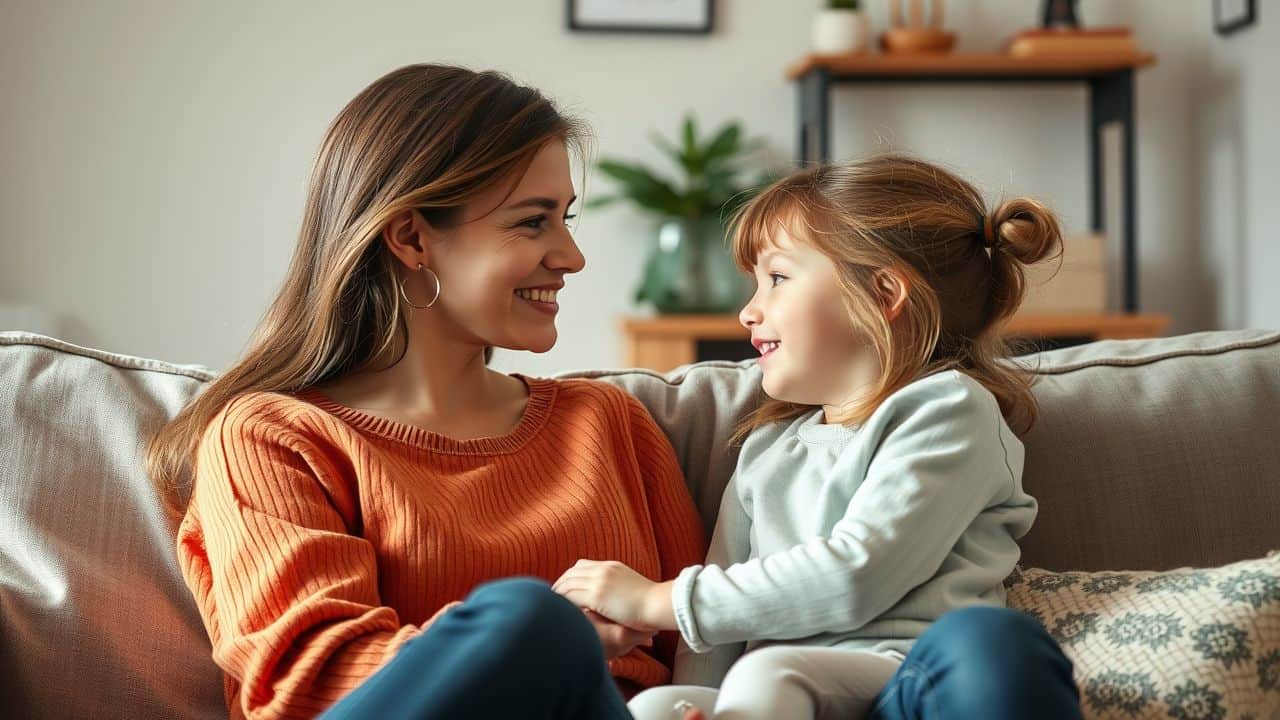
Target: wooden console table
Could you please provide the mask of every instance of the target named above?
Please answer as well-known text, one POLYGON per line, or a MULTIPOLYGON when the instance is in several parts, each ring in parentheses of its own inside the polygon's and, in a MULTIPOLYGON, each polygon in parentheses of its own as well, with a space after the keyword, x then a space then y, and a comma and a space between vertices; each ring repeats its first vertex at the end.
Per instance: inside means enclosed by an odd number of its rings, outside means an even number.
POLYGON ((1153 53, 1139 53, 1079 58, 1019 58, 1000 53, 954 53, 922 55, 856 53, 845 55, 809 55, 787 68, 787 77, 798 85, 798 160, 801 164, 830 160, 831 113, 830 94, 834 83, 983 83, 1086 83, 1089 91, 1089 129, 1088 136, 1091 229, 1097 233, 1103 231, 1102 154, 1101 134, 1105 125, 1118 122, 1122 132, 1120 175, 1123 220, 1118 237, 1123 249, 1121 275, 1124 312, 1138 312, 1136 234, 1136 144, 1134 136, 1134 98, 1133 79, 1135 71, 1156 62, 1153 53))
MULTIPOLYGON (((750 335, 734 315, 662 315, 648 318, 625 318, 622 323, 625 346, 624 365, 664 372, 681 365, 708 359, 746 359, 757 355, 748 342, 750 335), (716 344, 711 352, 699 352, 709 343, 716 344)), ((1161 336, 1171 321, 1167 315, 1147 314, 1063 315, 1016 316, 1003 328, 1006 336, 1042 340, 1073 338, 1086 340, 1145 338, 1161 336)))

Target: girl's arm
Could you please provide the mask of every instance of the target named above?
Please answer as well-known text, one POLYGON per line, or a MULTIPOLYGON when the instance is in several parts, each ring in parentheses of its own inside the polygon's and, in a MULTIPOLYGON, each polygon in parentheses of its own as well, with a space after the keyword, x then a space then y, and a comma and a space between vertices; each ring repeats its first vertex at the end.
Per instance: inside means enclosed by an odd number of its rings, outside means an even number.
POLYGON ((974 383, 954 383, 942 393, 907 395, 898 401, 879 438, 866 438, 876 449, 863 482, 831 534, 767 556, 722 567, 712 565, 689 571, 688 594, 675 594, 675 611, 683 637, 696 652, 719 645, 755 639, 790 639, 855 630, 893 607, 908 593, 934 576, 965 530, 987 509, 997 514, 988 527, 1004 541, 1026 531, 1028 513, 1020 507, 999 518, 1018 483, 1009 464, 1005 444, 1018 442, 1006 430, 995 399, 974 383))

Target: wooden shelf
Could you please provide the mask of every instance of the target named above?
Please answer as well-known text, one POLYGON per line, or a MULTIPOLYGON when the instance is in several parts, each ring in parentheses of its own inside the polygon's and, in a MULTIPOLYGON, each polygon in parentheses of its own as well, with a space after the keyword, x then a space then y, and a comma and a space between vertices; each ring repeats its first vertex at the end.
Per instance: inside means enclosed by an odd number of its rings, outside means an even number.
POLYGON ((839 55, 811 54, 788 66, 785 74, 789 80, 798 80, 813 69, 826 69, 833 79, 884 76, 892 77, 971 76, 1042 78, 1069 77, 1078 78, 1104 74, 1120 70, 1133 70, 1153 64, 1156 59, 1154 54, 1142 52, 1081 57, 1077 56, 1022 58, 1000 53, 892 54, 880 54, 865 52, 839 55))
MULTIPOLYGON (((653 317, 628 317, 621 322, 626 345, 624 364, 631 367, 647 368, 661 372, 686 364, 698 361, 698 343, 702 341, 747 341, 750 335, 734 315, 661 315, 653 317)), ((1005 336, 1045 340, 1065 338, 1110 339, 1148 338, 1161 336, 1169 326, 1170 318, 1162 314, 1117 314, 1088 314, 1034 315, 1015 316, 1004 328, 1005 336)))

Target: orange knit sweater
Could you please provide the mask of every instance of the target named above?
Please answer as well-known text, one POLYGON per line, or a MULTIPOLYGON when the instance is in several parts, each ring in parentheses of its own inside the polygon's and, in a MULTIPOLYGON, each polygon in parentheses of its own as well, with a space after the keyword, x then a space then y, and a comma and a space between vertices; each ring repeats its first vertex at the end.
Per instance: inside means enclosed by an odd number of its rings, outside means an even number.
MULTIPOLYGON (((518 426, 506 436, 459 441, 336 404, 314 389, 294 395, 256 392, 232 400, 209 424, 198 449, 191 502, 180 528, 177 549, 182 572, 193 593, 212 642, 214 660, 224 671, 231 717, 313 717, 366 679, 447 607, 487 580, 527 574, 552 581, 580 558, 620 560, 654 580, 672 579, 683 567, 701 562, 705 548, 703 529, 668 441, 639 401, 613 386, 582 380, 523 379, 531 394, 518 426)), ((609 663, 613 675, 646 687, 667 682, 676 636, 664 632, 650 653, 640 649, 609 663)))

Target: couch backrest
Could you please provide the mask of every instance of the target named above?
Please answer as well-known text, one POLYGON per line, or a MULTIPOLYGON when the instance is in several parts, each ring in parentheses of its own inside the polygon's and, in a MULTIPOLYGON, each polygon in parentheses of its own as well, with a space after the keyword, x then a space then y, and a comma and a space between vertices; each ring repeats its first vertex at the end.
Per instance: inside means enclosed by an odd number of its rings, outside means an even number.
MULTIPOLYGON (((1024 488, 1041 502, 1035 526, 1021 542, 1024 564, 1054 569, 1164 569, 1186 565, 1209 566, 1261 555, 1280 546, 1280 416, 1280 331, 1219 331, 1148 340, 1106 341, 1019 358, 1017 362, 1037 375, 1033 389, 1040 408, 1039 421, 1025 437, 1024 488)), ((760 379, 754 361, 739 363, 702 363, 662 375, 633 370, 575 373, 620 384, 642 400, 674 441, 706 523, 713 523, 722 490, 736 458, 726 441, 735 421, 755 405, 760 379)))
MULTIPOLYGON (((142 469, 145 440, 215 376, 209 369, 94 351, 32 333, 0 333, 0 521, 0 696, 17 717, 225 717, 219 672, 210 660, 208 640, 173 558, 174 529, 142 469)), ((1054 568, 1155 568, 1222 563, 1280 547, 1280 495, 1271 489, 1280 472, 1280 334, 1240 330, 1147 341, 1106 342, 1033 356, 1022 362, 1038 365, 1041 421, 1028 436, 1024 484, 1041 502, 1040 517, 1023 544, 1025 563, 1054 568)), ((726 441, 735 423, 758 402, 759 369, 748 363, 703 363, 662 375, 638 370, 578 373, 620 385, 639 396, 671 438, 708 528, 736 458, 726 441)))

